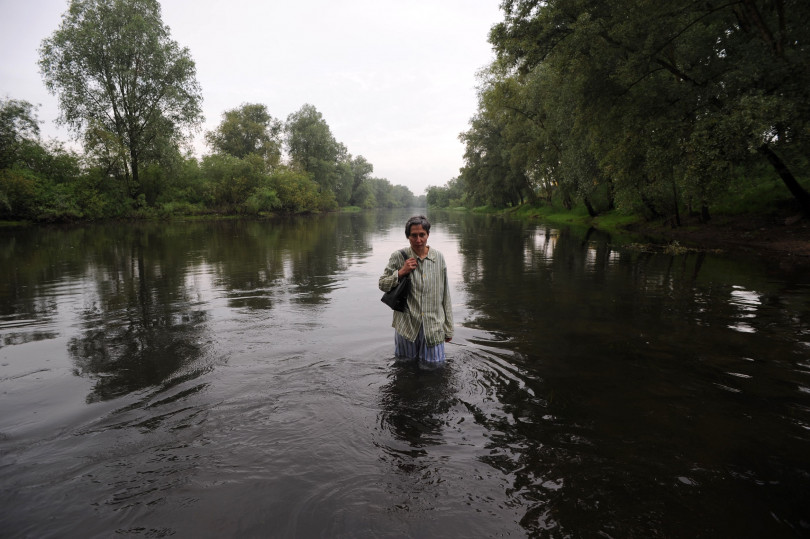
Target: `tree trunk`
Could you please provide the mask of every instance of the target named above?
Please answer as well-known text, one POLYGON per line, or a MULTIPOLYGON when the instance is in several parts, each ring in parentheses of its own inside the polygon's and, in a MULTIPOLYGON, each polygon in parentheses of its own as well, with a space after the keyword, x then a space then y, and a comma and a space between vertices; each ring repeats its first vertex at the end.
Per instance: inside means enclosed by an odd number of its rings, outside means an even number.
POLYGON ((641 200, 644 205, 650 213, 652 219, 657 219, 663 216, 658 212, 658 211, 652 201, 642 192, 640 195, 641 200))
POLYGON ((571 199, 570 193, 566 190, 563 191, 563 196, 562 201, 563 205, 567 210, 571 210, 573 206, 573 202, 571 199))
POLYGON ((131 165, 132 175, 132 184, 129 189, 129 195, 134 198, 136 193, 132 191, 137 191, 140 189, 139 176, 138 163, 138 159, 137 152, 133 150, 130 150, 131 165))
POLYGON ((678 198, 677 187, 674 180, 672 184, 673 190, 673 202, 676 226, 679 227, 681 226, 681 221, 679 209, 679 203, 678 198))
POLYGON ((766 144, 762 144, 757 151, 762 154, 776 171, 791 193, 797 200, 803 213, 810 216, 810 193, 801 186, 788 168, 777 154, 766 144))
POLYGON ((701 211, 700 222, 704 224, 709 222, 711 219, 711 217, 708 206, 704 202, 701 207, 701 211))
POLYGON ((583 201, 587 209, 588 213, 590 217, 595 217, 599 214, 595 211, 588 197, 583 197, 583 201))
POLYGON ((532 185, 527 176, 524 175, 524 180, 525 186, 527 190, 527 199, 531 204, 535 204, 537 200, 537 197, 532 185))

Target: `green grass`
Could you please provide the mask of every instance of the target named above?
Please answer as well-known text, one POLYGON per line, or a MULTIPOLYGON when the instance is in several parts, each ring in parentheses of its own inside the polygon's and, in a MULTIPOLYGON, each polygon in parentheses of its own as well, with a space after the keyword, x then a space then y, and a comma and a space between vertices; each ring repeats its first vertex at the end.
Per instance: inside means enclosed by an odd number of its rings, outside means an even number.
POLYGON ((591 224, 601 230, 612 232, 621 232, 629 226, 637 223, 642 220, 641 216, 625 214, 615 210, 599 215, 591 220, 591 224))
MULTIPOLYGON (((774 213, 777 209, 786 207, 794 203, 794 199, 783 182, 777 178, 772 177, 755 182, 748 182, 742 181, 712 206, 712 212, 717 215, 738 215, 751 214, 766 215, 774 213)), ((799 181, 806 189, 810 190, 810 181, 799 181)))
POLYGON ((524 204, 515 208, 508 209, 504 213, 514 217, 521 218, 539 219, 545 222, 550 222, 564 224, 586 224, 590 218, 584 206, 576 206, 570 210, 566 209, 562 205, 554 204, 549 205, 545 204, 538 205, 524 204))
MULTIPOLYGON (((596 217, 590 217, 584 205, 578 204, 568 211, 556 197, 551 204, 540 202, 533 204, 525 204, 504 209, 485 206, 470 208, 458 207, 451 210, 501 215, 519 219, 539 220, 544 223, 582 227, 593 227, 617 235, 632 234, 629 230, 632 225, 641 225, 648 230, 654 230, 658 227, 671 227, 669 217, 658 222, 646 222, 642 215, 630 214, 620 210, 613 210, 599 213, 596 217)), ((709 207, 713 224, 721 225, 741 215, 768 216, 793 210, 796 202, 782 181, 772 175, 755 176, 739 179, 726 194, 709 207)), ((681 208, 682 230, 701 228, 694 218, 687 216, 687 208, 681 208)), ((799 181, 806 189, 810 190, 810 178, 799 181)))

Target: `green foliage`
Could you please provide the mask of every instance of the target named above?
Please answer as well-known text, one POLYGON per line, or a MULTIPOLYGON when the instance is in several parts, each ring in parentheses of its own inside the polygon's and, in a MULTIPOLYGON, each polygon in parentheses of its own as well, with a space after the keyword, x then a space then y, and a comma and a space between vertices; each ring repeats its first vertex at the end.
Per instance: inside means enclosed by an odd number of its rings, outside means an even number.
POLYGON ((270 212, 281 207, 282 203, 274 190, 268 187, 261 187, 256 189, 246 201, 244 207, 247 213, 258 214, 270 212))
POLYGON ((262 104, 243 104, 238 108, 224 112, 222 121, 217 129, 206 134, 206 139, 215 152, 227 154, 240 158, 244 158, 252 154, 260 155, 270 168, 278 165, 281 155, 281 139, 282 123, 268 113, 266 106, 262 104))
POLYGON ((72 221, 80 219, 93 219, 105 217, 105 209, 109 204, 103 195, 93 189, 83 185, 80 181, 75 181, 58 183, 45 178, 30 169, 5 169, 0 172, 0 219, 24 219, 42 221, 72 221))
POLYGON ((292 213, 300 213, 317 212, 321 210, 321 202, 318 184, 314 182, 308 174, 288 168, 283 167, 271 173, 270 182, 281 203, 280 209, 292 213))
MULTIPOLYGON (((789 194, 785 190, 783 185, 775 178, 751 173, 757 171, 740 171, 738 180, 733 183, 733 187, 719 199, 715 207, 717 212, 726 215, 737 215, 752 214, 767 215, 773 213, 779 209, 792 207, 792 200, 789 194)), ((810 177, 802 182, 805 188, 810 188, 810 177)))
POLYGON ((292 166, 311 174, 314 181, 324 190, 328 190, 334 193, 340 173, 338 163, 340 159, 346 152, 346 148, 335 140, 328 125, 316 108, 309 104, 305 104, 300 110, 289 115, 285 127, 287 138, 286 143, 292 166))
MULTIPOLYGON (((592 216, 616 207, 653 217, 677 216, 684 207, 708 216, 708 207, 718 202, 739 180, 739 167, 767 172, 757 163, 771 165, 769 174, 778 175, 805 211, 810 211, 810 196, 799 180, 807 177, 810 151, 810 73, 806 60, 810 53, 810 3, 795 0, 774 3, 763 0, 729 4, 652 2, 644 0, 563 0, 555 3, 536 0, 503 1, 504 19, 489 35, 498 57, 482 75, 478 111, 461 137, 466 146, 462 178, 466 187, 467 205, 484 202, 502 208, 540 197, 548 201, 557 196, 568 209, 580 202, 592 216)), ((433 190, 433 203, 452 205, 450 194, 433 190)))
POLYGON ((187 216, 204 215, 206 212, 205 208, 200 204, 195 204, 185 201, 171 201, 159 205, 158 212, 161 217, 182 216, 187 216))
POLYGON ((354 157, 334 137, 320 113, 311 104, 290 115, 284 125, 270 115, 265 105, 248 103, 224 112, 219 127, 205 135, 214 153, 199 160, 180 151, 186 132, 201 119, 201 94, 190 52, 173 41, 162 21, 158 0, 72 0, 58 29, 42 43, 39 63, 47 88, 59 98, 61 122, 68 125, 84 145, 84 155, 77 155, 57 143, 41 144, 35 107, 26 101, 7 99, 0 101, 0 219, 59 221, 117 218, 160 218, 211 213, 262 215, 272 212, 326 212, 350 205, 366 208, 410 206, 417 200, 407 187, 372 177, 373 165, 361 156, 354 157), (281 163, 281 146, 288 148, 289 163, 281 163))
POLYGON ((201 172, 206 182, 207 194, 207 201, 210 205, 226 210, 234 210, 246 203, 247 199, 259 188, 266 184, 269 180, 264 171, 262 158, 254 154, 249 155, 243 159, 227 154, 213 154, 202 159, 201 172))
POLYGON ((428 206, 443 208, 461 207, 461 206, 470 208, 474 207, 474 203, 467 195, 467 189, 463 177, 458 177, 449 181, 446 186, 441 187, 431 186, 427 187, 426 201, 428 206))
POLYGON ((194 125, 201 117, 201 94, 194 63, 188 51, 170 38, 168 27, 163 24, 158 0, 72 0, 59 28, 42 43, 39 63, 47 88, 59 98, 62 121, 78 134, 82 134, 88 152, 95 155, 116 176, 123 176, 132 195, 140 194, 140 165, 156 161, 181 140, 184 129, 194 125))
POLYGON ((26 101, 10 99, 2 99, 0 103, 0 169, 11 168, 23 160, 23 148, 38 140, 39 132, 39 122, 36 116, 35 107, 30 103, 26 101))
POLYGON ((171 202, 186 203, 196 208, 205 201, 208 190, 206 186, 206 181, 202 173, 200 164, 197 159, 191 156, 180 158, 172 164, 171 168, 159 184, 160 189, 154 203, 164 205, 171 202))
POLYGON ((374 208, 378 206, 377 200, 370 181, 364 180, 355 187, 352 198, 352 203, 365 209, 374 208))
POLYGON ((37 193, 37 176, 32 172, 27 170, 11 169, 0 170, 0 216, 6 219, 30 219, 35 217, 35 209, 37 193))
MULTIPOLYGON (((130 188, 135 184, 113 181, 120 173, 125 162, 112 154, 94 152, 85 159, 55 143, 44 145, 9 129, 12 134, 14 167, 0 170, 0 220, 23 219, 39 221, 65 221, 125 218, 147 219, 216 214, 266 215, 270 213, 304 213, 332 211, 357 199, 356 208, 403 207, 414 205, 418 200, 406 186, 390 184, 387 180, 372 177, 373 166, 361 156, 342 154, 335 167, 341 174, 337 193, 315 182, 311 173, 278 163, 270 167, 265 153, 248 151, 242 158, 222 151, 206 156, 200 161, 189 155, 184 156, 170 146, 146 161, 140 172, 137 196, 132 198, 130 188)), ((31 113, 32 107, 17 107, 15 111, 31 113)), ((89 130, 88 137, 107 133, 89 130)), ((113 145, 106 143, 98 146, 108 151, 113 145)))
POLYGON ((43 189, 38 195, 37 220, 44 221, 70 221, 80 219, 85 217, 77 199, 75 191, 71 185, 65 184, 52 184, 44 182, 39 185, 43 189))
POLYGON ((373 166, 362 155, 352 159, 347 162, 348 182, 339 192, 339 200, 344 199, 355 205, 362 206, 370 201, 369 196, 368 182, 373 171, 373 166))

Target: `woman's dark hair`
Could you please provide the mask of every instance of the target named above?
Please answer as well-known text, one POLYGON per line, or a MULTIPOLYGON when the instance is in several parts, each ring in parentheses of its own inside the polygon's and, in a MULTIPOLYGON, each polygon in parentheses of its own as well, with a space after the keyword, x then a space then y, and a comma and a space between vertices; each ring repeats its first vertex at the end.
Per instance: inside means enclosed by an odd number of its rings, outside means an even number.
POLYGON ((425 232, 429 234, 430 230, 430 223, 425 216, 421 215, 411 217, 406 223, 405 227, 405 231, 406 237, 410 237, 410 230, 412 225, 421 225, 425 232))

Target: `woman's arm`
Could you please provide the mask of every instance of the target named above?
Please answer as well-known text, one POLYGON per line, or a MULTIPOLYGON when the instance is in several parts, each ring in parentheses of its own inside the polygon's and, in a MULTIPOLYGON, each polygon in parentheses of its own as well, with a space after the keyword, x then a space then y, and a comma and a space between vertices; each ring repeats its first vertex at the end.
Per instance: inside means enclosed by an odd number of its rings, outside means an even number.
POLYGON ((386 292, 390 290, 398 284, 402 268, 399 261, 401 257, 400 252, 394 252, 389 259, 388 263, 382 275, 379 277, 378 286, 381 291, 386 292))

